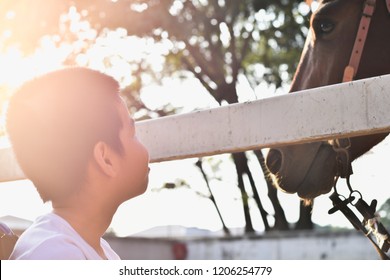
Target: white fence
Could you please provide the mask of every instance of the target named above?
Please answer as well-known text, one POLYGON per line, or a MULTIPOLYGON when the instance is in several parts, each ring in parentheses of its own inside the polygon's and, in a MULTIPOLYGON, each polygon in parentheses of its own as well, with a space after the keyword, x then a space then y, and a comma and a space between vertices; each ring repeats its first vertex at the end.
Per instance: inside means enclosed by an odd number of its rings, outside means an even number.
MULTIPOLYGON (((137 132, 139 137, 149 150, 152 162, 156 162, 255 149, 329 139, 337 137, 364 135, 390 131, 390 75, 386 75, 332 86, 328 86, 261 100, 216 108, 140 122, 137 123, 137 132)), ((16 162, 10 149, 2 149, 0 153, 0 181, 9 181, 25 178, 16 162)))

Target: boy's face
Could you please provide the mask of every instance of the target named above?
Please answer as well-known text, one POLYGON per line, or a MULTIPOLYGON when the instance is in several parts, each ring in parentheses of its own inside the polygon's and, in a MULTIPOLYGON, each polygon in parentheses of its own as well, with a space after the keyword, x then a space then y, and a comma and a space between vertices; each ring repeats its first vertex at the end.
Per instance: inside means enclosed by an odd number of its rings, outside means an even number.
POLYGON ((123 123, 123 126, 119 135, 123 147, 124 153, 121 157, 122 164, 120 169, 120 173, 118 177, 120 181, 121 193, 126 197, 121 197, 124 199, 129 199, 145 192, 148 184, 148 179, 149 169, 148 165, 149 161, 149 155, 144 145, 138 140, 136 136, 134 120, 130 116, 125 103, 122 101, 118 106, 118 110, 123 123))

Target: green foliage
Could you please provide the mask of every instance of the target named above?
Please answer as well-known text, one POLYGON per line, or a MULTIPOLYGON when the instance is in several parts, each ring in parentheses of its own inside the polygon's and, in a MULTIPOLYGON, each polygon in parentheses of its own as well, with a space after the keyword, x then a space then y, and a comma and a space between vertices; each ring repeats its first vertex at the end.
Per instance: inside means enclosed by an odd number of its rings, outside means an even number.
POLYGON ((380 216, 380 220, 383 225, 390 231, 390 198, 388 199, 387 199, 383 205, 379 208, 378 212, 380 216))
POLYGON ((245 64, 246 73, 249 79, 253 79, 252 84, 260 83, 259 76, 254 70, 254 65, 262 64, 265 68, 262 78, 269 84, 273 84, 278 88, 285 84, 290 82, 295 71, 304 42, 307 30, 309 11, 304 9, 304 5, 298 1, 255 1, 255 6, 258 10, 257 15, 264 18, 269 18, 269 20, 262 23, 262 27, 258 39, 254 44, 254 48, 245 64))

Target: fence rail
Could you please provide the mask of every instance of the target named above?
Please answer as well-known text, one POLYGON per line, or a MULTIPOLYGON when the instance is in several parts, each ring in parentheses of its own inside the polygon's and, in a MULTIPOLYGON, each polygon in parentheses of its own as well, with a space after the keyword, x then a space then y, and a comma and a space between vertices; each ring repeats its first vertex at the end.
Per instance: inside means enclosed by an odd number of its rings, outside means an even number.
MULTIPOLYGON (((138 136, 149 150, 152 162, 157 162, 248 150, 323 140, 341 137, 346 137, 386 132, 390 132, 390 75, 386 75, 347 83, 323 87, 250 102, 230 105, 212 109, 139 122, 136 126, 138 136)), ((25 178, 17 164, 10 148, 0 150, 0 181, 9 181, 25 178)))

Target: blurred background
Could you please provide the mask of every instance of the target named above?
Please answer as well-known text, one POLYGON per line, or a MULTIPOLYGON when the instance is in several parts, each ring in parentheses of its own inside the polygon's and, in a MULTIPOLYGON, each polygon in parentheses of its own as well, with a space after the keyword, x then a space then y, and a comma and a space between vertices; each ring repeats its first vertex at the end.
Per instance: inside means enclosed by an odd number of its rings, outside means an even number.
MULTIPOLYGON (((315 1, 309 5, 304 1, 232 0, 36 0, 0 0, 0 147, 10 147, 5 132, 5 114, 8 101, 13 91, 25 81, 43 73, 67 66, 77 65, 97 69, 114 77, 121 83, 121 93, 134 117, 138 121, 222 106, 229 104, 266 98, 287 93, 307 34, 310 15, 317 5, 315 1)), ((111 244, 121 250, 122 258, 223 258, 286 258, 290 259, 341 258, 377 258, 373 249, 364 247, 369 242, 357 236, 344 217, 337 213, 330 216, 326 213, 332 206, 327 194, 317 198, 313 206, 305 207, 296 196, 282 193, 276 190, 267 176, 264 161, 266 149, 240 153, 151 164, 149 188, 145 194, 123 204, 115 216, 107 234, 111 244)), ((377 199, 383 223, 390 228, 390 186, 385 163, 390 152, 387 140, 354 163, 353 184, 367 200, 377 199)), ((50 205, 42 203, 30 181, 0 182, 0 218, 21 231, 38 216, 50 210, 50 205)))

